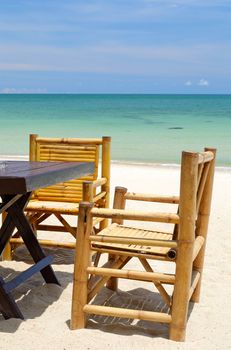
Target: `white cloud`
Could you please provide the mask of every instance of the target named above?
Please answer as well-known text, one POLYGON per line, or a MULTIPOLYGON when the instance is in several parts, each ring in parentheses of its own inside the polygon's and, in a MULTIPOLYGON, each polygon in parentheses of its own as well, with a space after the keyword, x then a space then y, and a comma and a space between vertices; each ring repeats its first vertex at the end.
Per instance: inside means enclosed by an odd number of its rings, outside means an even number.
MULTIPOLYGON (((220 45, 222 44, 188 46, 172 45, 126 45, 113 41, 109 41, 96 45, 77 45, 70 47, 66 47, 42 45, 38 45, 0 44, 0 71, 22 71, 65 72, 100 73, 148 75, 176 76, 186 82, 185 76, 196 77, 201 76, 201 72, 203 71, 204 76, 221 76, 221 73, 227 77, 231 75, 231 71, 229 68, 229 63, 231 59, 231 45, 220 45), (221 56, 219 52, 226 52, 226 54, 221 56)), ((210 82, 202 78, 192 85, 204 86, 208 86, 210 82)))
POLYGON ((209 84, 208 80, 202 78, 202 79, 199 80, 198 85, 201 86, 209 86, 209 84))
POLYGON ((5 94, 30 94, 45 93, 48 91, 44 88, 31 89, 25 88, 21 88, 19 89, 10 87, 6 87, 1 89, 0 88, 0 93, 5 94))
POLYGON ((192 84, 193 83, 189 80, 185 82, 185 86, 191 86, 192 84))

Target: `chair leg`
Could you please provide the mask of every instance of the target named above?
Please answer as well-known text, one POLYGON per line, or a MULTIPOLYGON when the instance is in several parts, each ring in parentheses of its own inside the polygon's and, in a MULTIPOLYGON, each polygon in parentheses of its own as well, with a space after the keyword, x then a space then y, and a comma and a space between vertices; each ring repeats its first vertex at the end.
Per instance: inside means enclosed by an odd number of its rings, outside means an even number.
POLYGON ((189 299, 189 295, 191 283, 192 269, 192 245, 187 242, 183 243, 182 241, 181 246, 181 251, 182 252, 178 251, 177 263, 176 268, 176 280, 174 288, 172 306, 171 312, 172 320, 170 324, 170 328, 169 339, 176 341, 185 341, 187 319, 188 311, 189 299))
MULTIPOLYGON (((126 188, 118 186, 115 188, 115 192, 113 206, 114 209, 125 209, 126 199, 125 200, 125 195, 127 191, 127 188, 126 188)), ((118 289, 118 279, 114 277, 111 277, 108 281, 106 285, 107 287, 108 288, 115 291, 118 289)), ((119 219, 114 219, 113 218, 112 223, 117 223, 120 225, 124 224, 123 223, 123 220, 119 219)), ((109 260, 112 259, 114 259, 114 256, 109 254, 109 260)))
POLYGON ((92 217, 90 222, 85 223, 86 216, 88 211, 92 208, 92 204, 83 202, 79 210, 79 217, 76 248, 76 252, 74 272, 73 287, 72 304, 71 323, 70 327, 72 330, 84 328, 86 324, 86 315, 83 310, 84 306, 87 304, 88 292, 87 284, 88 282, 88 276, 87 267, 91 265, 90 258, 91 260, 91 254, 89 240, 88 238, 91 232, 92 228, 92 217))

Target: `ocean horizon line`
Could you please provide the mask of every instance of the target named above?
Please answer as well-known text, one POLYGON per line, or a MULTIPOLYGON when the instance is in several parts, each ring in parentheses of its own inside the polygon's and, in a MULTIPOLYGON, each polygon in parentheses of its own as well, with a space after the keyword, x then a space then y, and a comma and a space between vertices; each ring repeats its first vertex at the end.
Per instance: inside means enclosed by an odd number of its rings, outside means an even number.
POLYGON ((143 95, 141 96, 146 95, 152 96, 153 95, 162 96, 160 95, 167 96, 202 96, 231 96, 231 92, 229 93, 214 92, 206 93, 201 92, 201 93, 180 93, 166 92, 168 93, 160 92, 161 93, 153 92, 31 92, 27 91, 29 92, 0 92, 0 96, 6 96, 27 95, 143 95))

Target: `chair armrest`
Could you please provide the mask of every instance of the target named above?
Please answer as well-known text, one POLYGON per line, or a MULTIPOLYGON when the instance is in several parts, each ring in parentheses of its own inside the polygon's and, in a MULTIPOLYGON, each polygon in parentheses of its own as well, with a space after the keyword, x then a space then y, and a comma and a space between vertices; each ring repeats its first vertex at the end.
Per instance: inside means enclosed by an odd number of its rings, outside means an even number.
POLYGON ((179 215, 174 213, 163 213, 140 211, 117 209, 94 208, 91 210, 91 214, 93 217, 110 218, 112 219, 133 220, 147 221, 154 222, 161 222, 165 223, 178 224, 179 222, 179 215))
POLYGON ((96 179, 98 180, 92 181, 92 185, 94 189, 95 188, 103 185, 107 183, 108 179, 107 181, 107 178, 104 177, 100 178, 96 179))
POLYGON ((179 204, 179 196, 161 196, 150 194, 137 193, 131 192, 127 192, 125 195, 125 199, 128 200, 146 201, 151 202, 165 203, 174 204, 179 204))

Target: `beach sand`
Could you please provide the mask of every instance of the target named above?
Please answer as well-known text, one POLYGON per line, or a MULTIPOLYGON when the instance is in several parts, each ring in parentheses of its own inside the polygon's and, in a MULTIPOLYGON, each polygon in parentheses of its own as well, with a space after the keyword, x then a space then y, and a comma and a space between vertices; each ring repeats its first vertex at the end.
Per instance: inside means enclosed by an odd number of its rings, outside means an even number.
MULTIPOLYGON (((168 340, 168 326, 148 322, 99 316, 91 318, 86 329, 71 331, 69 327, 71 313, 72 279, 74 255, 74 251, 57 249, 53 253, 55 258, 53 266, 62 286, 44 284, 40 274, 35 275, 13 292, 20 308, 25 317, 24 321, 16 319, 4 320, 0 315, 0 349, 16 350, 45 349, 67 350, 72 349, 160 349, 164 350, 173 349, 211 349, 231 349, 231 341, 230 337, 231 329, 231 285, 230 281, 231 269, 230 259, 231 235, 231 171, 216 170, 211 214, 200 303, 190 307, 190 316, 188 321, 186 343, 173 342, 168 340)), ((121 165, 112 164, 112 194, 115 185, 125 186, 131 191, 161 194, 178 194, 179 186, 179 167, 121 165)), ((122 281, 119 284, 119 290, 118 294, 103 290, 103 296, 109 297, 109 303, 118 306, 125 305, 136 307, 137 303, 151 304, 151 307, 157 303, 159 308, 165 307, 150 284, 122 281)), ((29 259, 24 248, 19 248, 15 257, 16 261, 8 262, 1 262, 1 277, 9 278, 28 267, 29 259)), ((144 209, 144 205, 138 202, 131 202, 130 207, 144 209)), ((162 211, 167 208, 155 204, 155 208, 162 211)))

